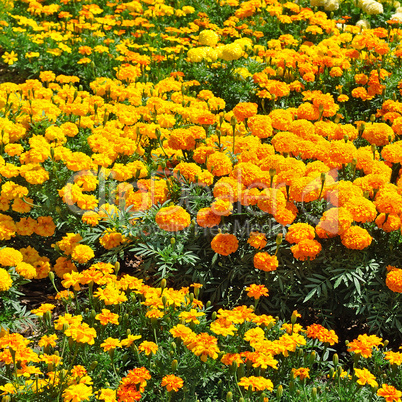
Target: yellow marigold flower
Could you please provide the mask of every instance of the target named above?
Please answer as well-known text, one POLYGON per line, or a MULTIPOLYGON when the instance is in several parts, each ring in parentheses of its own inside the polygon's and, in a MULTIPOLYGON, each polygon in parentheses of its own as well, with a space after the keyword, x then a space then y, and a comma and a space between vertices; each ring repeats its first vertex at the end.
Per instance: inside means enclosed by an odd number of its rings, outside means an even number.
POLYGON ((71 324, 69 328, 64 332, 66 336, 68 336, 72 338, 75 342, 82 343, 88 343, 89 345, 93 345, 94 343, 94 338, 97 336, 96 331, 94 328, 89 327, 89 325, 85 323, 81 323, 83 324, 71 324))
POLYGON ((55 305, 47 303, 43 303, 39 308, 32 310, 31 311, 31 312, 39 317, 43 317, 44 314, 49 311, 50 313, 55 307, 55 305))
POLYGON ((23 262, 21 262, 17 264, 15 269, 17 273, 27 279, 32 279, 36 277, 37 273, 36 269, 30 264, 23 262))
POLYGON ((94 258, 95 255, 93 251, 90 246, 79 244, 74 247, 72 251, 71 258, 79 263, 83 264, 94 258))
POLYGON ((210 324, 210 330, 216 334, 221 335, 225 337, 229 335, 234 336, 236 331, 238 330, 231 321, 226 319, 226 318, 221 317, 216 320, 210 324))
POLYGON ((172 390, 176 392, 181 388, 182 388, 184 384, 183 380, 179 377, 172 374, 168 375, 167 375, 162 378, 161 386, 166 386, 166 388, 168 392, 172 391, 172 390))
POLYGON ((354 368, 355 374, 357 378, 358 378, 357 383, 361 385, 365 385, 367 384, 373 387, 378 387, 378 383, 375 381, 376 377, 368 370, 366 368, 360 369, 354 368))
POLYGON ((294 378, 298 377, 301 379, 299 380, 304 380, 306 378, 310 378, 309 373, 309 368, 299 367, 301 368, 295 369, 297 368, 292 368, 292 373, 294 378))
POLYGON ((74 402, 87 401, 92 396, 93 392, 92 387, 81 383, 73 385, 72 385, 65 389, 63 393, 63 402, 74 402))
POLYGON ((106 325, 109 323, 111 323, 117 325, 119 324, 118 317, 119 319, 119 315, 111 312, 110 310, 106 309, 102 309, 102 313, 96 315, 95 318, 95 319, 99 320, 102 325, 106 325))
POLYGON ((230 61, 237 60, 243 55, 243 50, 242 48, 239 44, 233 43, 225 45, 222 49, 219 49, 220 54, 219 52, 221 58, 226 61, 230 61))
POLYGON ((18 59, 18 55, 13 51, 10 52, 12 53, 6 52, 2 55, 2 57, 3 61, 7 64, 11 65, 15 63, 18 59))
POLYGON ((238 385, 243 386, 247 391, 251 385, 252 392, 253 391, 262 391, 266 390, 271 391, 273 390, 273 385, 272 381, 263 377, 249 376, 251 377, 242 377, 238 383, 238 385))
POLYGON ((121 346, 128 347, 130 347, 133 343, 136 340, 141 339, 141 335, 132 335, 130 334, 127 338, 122 340, 121 342, 121 346))
POLYGON ((15 267, 15 266, 23 261, 23 256, 20 251, 13 249, 15 248, 6 247, 0 250, 0 263, 2 266, 11 267, 15 267))
POLYGON ((120 343, 119 339, 108 337, 108 338, 104 340, 104 342, 100 345, 106 353, 107 351, 113 350, 118 347, 121 347, 121 343, 120 343))
POLYGON ((268 290, 265 285, 261 285, 251 284, 250 286, 246 288, 247 294, 248 297, 252 297, 256 299, 258 299, 262 296, 268 296, 268 290))
POLYGON ((211 248, 218 254, 226 256, 237 251, 238 247, 238 240, 235 235, 231 234, 227 234, 219 233, 213 239, 211 243, 211 248))
POLYGON ((396 402, 401 401, 402 393, 402 392, 398 390, 393 386, 384 383, 381 388, 380 387, 377 391, 377 395, 382 397, 385 398, 385 402, 391 402, 395 401, 396 402))
POLYGON ((12 285, 12 281, 11 277, 7 271, 5 270, 6 269, 0 268, 0 292, 2 292, 6 291, 10 289, 12 285))
POLYGON ((254 267, 257 269, 268 272, 271 271, 275 271, 278 267, 279 263, 277 258, 276 255, 272 256, 266 252, 260 252, 255 254, 253 262, 254 262, 254 267))
POLYGON ((206 333, 199 333, 186 347, 191 350, 196 356, 200 356, 200 358, 203 362, 207 361, 208 356, 216 360, 220 351, 217 345, 218 339, 206 333))
POLYGON ((192 309, 189 312, 185 311, 180 313, 178 317, 188 323, 192 322, 196 324, 199 324, 200 322, 197 317, 201 317, 205 315, 205 313, 199 312, 196 311, 198 310, 192 309))
POLYGON ((173 206, 161 208, 155 216, 155 220, 158 226, 163 230, 173 232, 182 230, 189 226, 191 222, 191 218, 189 213, 182 207, 173 205, 173 206))
POLYGON ((38 343, 38 346, 43 347, 51 346, 54 347, 56 346, 57 335, 55 334, 51 335, 46 335, 42 336, 38 343))
POLYGON ((151 354, 151 353, 155 355, 158 349, 158 345, 156 343, 149 341, 144 341, 139 345, 138 350, 144 352, 147 356, 151 354))
POLYGON ((208 46, 212 47, 216 45, 217 44, 219 40, 219 36, 215 31, 211 30, 202 30, 199 36, 199 40, 200 44, 204 46, 208 46))
POLYGON ((402 353, 400 352, 386 351, 388 352, 384 352, 385 356, 385 360, 387 360, 392 364, 398 365, 398 366, 402 364, 402 353))

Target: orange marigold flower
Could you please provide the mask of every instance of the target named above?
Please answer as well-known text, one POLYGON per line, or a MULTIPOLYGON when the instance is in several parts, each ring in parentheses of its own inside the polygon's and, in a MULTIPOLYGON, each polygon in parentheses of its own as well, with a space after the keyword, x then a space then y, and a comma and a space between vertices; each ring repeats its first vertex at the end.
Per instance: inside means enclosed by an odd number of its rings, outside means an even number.
POLYGON ((117 325, 119 324, 118 317, 119 319, 119 315, 111 312, 110 310, 106 309, 102 309, 102 313, 96 315, 95 318, 96 319, 100 321, 102 325, 106 325, 109 323, 111 323, 117 325))
POLYGON ((322 248, 321 244, 317 240, 305 239, 300 241, 297 245, 290 248, 295 258, 299 260, 304 261, 308 259, 313 260, 318 255, 322 248))
POLYGON ((207 207, 208 208, 203 208, 198 211, 197 216, 197 222, 200 226, 205 228, 209 227, 213 227, 219 224, 221 220, 221 216, 217 215, 213 212, 211 208, 207 207))
POLYGON ((266 285, 261 285, 251 284, 250 286, 246 288, 247 294, 248 297, 252 297, 256 299, 258 299, 262 296, 268 296, 268 289, 264 286, 266 285))
POLYGON ((277 258, 276 255, 272 256, 266 252, 259 252, 255 254, 253 262, 254 262, 254 266, 255 268, 266 272, 275 271, 278 267, 279 263, 277 258))
POLYGON ((384 383, 381 388, 380 387, 377 391, 377 395, 382 397, 385 398, 386 402, 391 402, 395 401, 397 402, 401 401, 402 393, 402 392, 398 390, 394 387, 390 385, 384 383))
POLYGON ((0 250, 0 263, 2 266, 11 267, 15 267, 15 266, 23 261, 23 256, 20 251, 16 250, 10 247, 6 247, 0 250))
POLYGON ((224 176, 229 174, 232 170, 232 163, 229 157, 225 154, 219 152, 215 152, 215 153, 208 156, 207 163, 207 170, 215 176, 224 176))
POLYGON ((394 132, 388 124, 384 123, 366 123, 364 133, 363 131, 362 138, 366 139, 369 143, 374 145, 381 146, 388 144, 394 140, 395 136, 394 132))
POLYGON ((258 106, 256 103, 243 102, 245 103, 241 103, 237 104, 233 110, 234 115, 239 122, 243 122, 244 120, 249 118, 257 114, 258 106))
POLYGON ((226 256, 237 251, 238 247, 238 240, 235 235, 231 234, 227 234, 219 233, 213 239, 211 243, 211 248, 218 254, 226 256))
POLYGON ((158 346, 156 343, 149 341, 144 341, 139 345, 138 349, 139 351, 143 351, 147 356, 151 354, 156 354, 157 350, 158 350, 158 346))
POLYGON ((181 388, 182 388, 184 384, 183 380, 179 377, 172 374, 170 374, 163 377, 162 380, 161 386, 166 386, 166 388, 168 392, 172 391, 172 390, 176 392, 181 388))
POLYGON ((313 324, 307 327, 307 337, 314 339, 318 339, 322 342, 326 342, 330 344, 331 345, 335 345, 333 344, 338 343, 338 337, 333 330, 329 330, 322 326, 318 324, 313 324))
POLYGON ((161 208, 155 216, 155 220, 158 226, 163 230, 173 232, 182 230, 189 226, 191 222, 191 218, 189 213, 185 209, 180 206, 173 206, 161 208))
POLYGON ((392 291, 398 293, 402 293, 402 269, 396 268, 387 273, 386 280, 386 286, 392 291))
POLYGON ((298 243, 302 240, 308 239, 313 240, 315 236, 315 228, 310 225, 306 223, 297 223, 290 226, 286 235, 285 240, 289 242, 290 243, 298 243))
POLYGON ((371 243, 373 239, 366 229, 362 228, 358 226, 352 226, 344 232, 341 236, 342 244, 348 248, 358 250, 362 250, 368 247, 371 243))
POLYGON ((248 244, 257 249, 261 249, 265 247, 267 243, 266 235, 264 233, 256 232, 251 232, 248 240, 247 241, 248 244))

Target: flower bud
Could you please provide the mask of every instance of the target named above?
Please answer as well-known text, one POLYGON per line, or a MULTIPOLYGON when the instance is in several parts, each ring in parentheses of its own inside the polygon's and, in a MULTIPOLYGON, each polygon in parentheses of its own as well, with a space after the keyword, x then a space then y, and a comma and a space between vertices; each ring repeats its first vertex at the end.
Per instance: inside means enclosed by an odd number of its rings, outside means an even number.
POLYGON ((121 263, 117 262, 115 264, 115 274, 117 275, 119 273, 120 269, 120 264, 121 263))
POLYGON ((276 396, 279 400, 283 395, 283 386, 281 385, 279 385, 277 389, 276 396))
POLYGON ((97 361, 93 361, 90 366, 89 369, 89 371, 91 371, 95 369, 97 367, 98 363, 97 361))
POLYGON ((172 372, 175 372, 177 369, 178 365, 178 361, 176 359, 172 361, 171 368, 172 372))
POLYGON ((333 360, 334 366, 337 366, 339 363, 339 358, 338 354, 335 353, 333 356, 333 360))
POLYGON ((314 387, 312 389, 312 395, 314 399, 316 398, 317 394, 317 389, 318 388, 314 387))
POLYGON ((276 242, 277 246, 281 245, 283 240, 283 235, 282 233, 278 233, 277 237, 276 238, 276 242))
POLYGON ((229 391, 226 396, 226 402, 231 402, 233 399, 233 393, 230 391, 229 391))
POLYGON ((161 289, 165 289, 167 284, 167 282, 165 278, 161 280, 160 285, 161 289))

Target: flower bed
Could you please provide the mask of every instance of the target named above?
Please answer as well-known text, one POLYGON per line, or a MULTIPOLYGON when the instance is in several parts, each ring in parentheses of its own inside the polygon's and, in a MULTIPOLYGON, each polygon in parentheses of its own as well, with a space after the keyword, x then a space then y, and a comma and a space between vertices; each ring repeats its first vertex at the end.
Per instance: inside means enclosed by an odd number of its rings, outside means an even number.
POLYGON ((396 2, 313 1, 287 2, 251 0, 167 4, 149 1, 83 3, 58 0, 51 4, 40 2, 3 2, 0 24, 1 59, 13 71, 31 76, 22 84, 0 83, 1 176, 0 205, 0 269, 2 374, 0 388, 11 400, 120 400, 230 400, 275 398, 335 400, 357 392, 362 398, 398 400, 402 386, 398 366, 402 324, 401 174, 402 86, 400 35, 401 10, 396 2), (52 303, 30 313, 20 303, 20 286, 34 281, 49 286, 49 277, 65 309, 52 318, 52 303), (35 319, 33 313, 44 319, 30 343, 18 333, 21 325, 35 319), (345 347, 353 359, 341 355, 337 333, 343 342, 351 325, 366 331, 345 347), (143 259, 134 276, 126 263, 136 255, 143 259), (388 339, 393 349, 386 349, 381 338, 388 339), (304 326, 296 323, 296 309, 304 326))

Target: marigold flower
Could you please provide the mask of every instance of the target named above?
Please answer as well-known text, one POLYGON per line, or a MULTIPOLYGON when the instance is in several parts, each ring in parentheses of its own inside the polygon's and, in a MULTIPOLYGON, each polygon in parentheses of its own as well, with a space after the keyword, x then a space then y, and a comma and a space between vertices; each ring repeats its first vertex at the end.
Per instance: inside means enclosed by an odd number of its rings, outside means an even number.
POLYGON ((279 264, 277 257, 274 255, 272 256, 266 252, 259 252, 255 254, 253 262, 254 262, 254 267, 257 269, 268 272, 271 271, 275 271, 277 268, 279 264))
POLYGON ((56 307, 55 305, 47 303, 43 303, 39 308, 32 310, 31 311, 31 312, 39 317, 43 317, 44 314, 49 311, 50 312, 56 307))
POLYGON ((119 339, 108 337, 108 338, 104 340, 104 342, 100 345, 106 353, 107 351, 113 350, 118 347, 121 347, 121 343, 120 343, 119 339))
POLYGON ((321 245, 318 241, 309 239, 304 239, 297 244, 290 248, 295 258, 299 260, 304 261, 308 259, 312 260, 316 258, 316 257, 322 249, 321 245))
POLYGON ((368 370, 366 368, 360 369, 354 368, 355 374, 358 379, 357 382, 358 384, 363 385, 367 384, 373 387, 378 387, 378 383, 375 381, 376 377, 368 370))
POLYGON ((373 239, 370 235, 367 230, 358 226, 352 226, 344 232, 341 236, 342 244, 348 248, 351 249, 361 250, 368 247, 371 243, 373 239))
POLYGON ((391 402, 396 401, 396 402, 400 401, 402 396, 402 392, 398 390, 394 387, 390 385, 384 383, 381 388, 380 387, 377 391, 377 395, 382 397, 386 399, 384 400, 387 402, 391 402))
POLYGON ((3 292, 9 290, 11 287, 13 282, 12 281, 11 277, 7 271, 5 269, 1 268, 0 269, 0 292, 3 292))
POLYGON ((158 346, 156 343, 149 341, 144 341, 139 345, 138 349, 139 351, 143 351, 147 356, 151 354, 156 354, 157 350, 158 350, 158 346))
POLYGON ((191 218, 189 213, 182 207, 173 205, 173 206, 161 208, 155 216, 155 220, 158 226, 163 230, 173 232, 182 230, 189 226, 191 222, 191 218))
POLYGON ((219 233, 213 239, 211 243, 211 248, 218 254, 226 256, 237 251, 238 247, 238 240, 235 235, 231 234, 227 234, 219 233))
POLYGON ((2 266, 11 267, 15 267, 15 266, 23 261, 23 256, 20 251, 16 250, 10 247, 6 247, 0 250, 0 263, 2 266))
POLYGON ((398 293, 402 293, 402 269, 398 269, 396 268, 389 271, 386 276, 386 286, 392 291, 398 293))
POLYGON ((256 299, 258 299, 262 296, 268 296, 268 290, 265 285, 261 285, 251 284, 250 286, 246 288, 247 294, 248 297, 252 297, 256 299))
POLYGON ((209 227, 213 227, 217 225, 221 222, 221 216, 218 215, 213 212, 211 208, 207 207, 209 208, 202 208, 198 211, 197 216, 197 222, 200 226, 205 228, 209 227))
POLYGON ((298 243, 302 240, 308 239, 313 240, 315 236, 315 228, 310 225, 306 223, 297 223, 290 226, 286 235, 285 240, 290 243, 298 243))
POLYGON ((241 377, 239 383, 238 381, 238 385, 243 386, 247 391, 251 385, 252 392, 253 391, 262 391, 266 390, 271 391, 273 390, 273 385, 272 381, 266 378, 259 376, 260 377, 253 376, 249 376, 251 377, 241 377))
POLYGON ((168 392, 172 391, 172 390, 176 392, 181 388, 182 388, 184 384, 183 380, 179 377, 172 374, 171 374, 164 376, 162 379, 161 386, 166 386, 166 388, 168 392))
POLYGON ((78 383, 80 384, 75 384, 70 386, 64 390, 63 395, 63 401, 66 402, 77 402, 89 400, 89 399, 92 395, 93 391, 91 386, 88 386, 82 383, 78 383))
POLYGON ((232 170, 232 163, 230 159, 227 155, 220 152, 216 152, 208 156, 207 163, 207 170, 215 176, 224 176, 229 174, 232 170))
POLYGON ((83 264, 94 258, 95 255, 93 251, 90 246, 79 244, 73 248, 71 255, 71 258, 79 263, 83 264))
POLYGON ((322 326, 318 324, 313 324, 307 327, 307 334, 306 332, 307 337, 314 339, 317 339, 324 343, 326 342, 330 344, 331 345, 335 345, 333 344, 338 343, 338 337, 333 330, 329 330, 322 326))
POLYGON ((265 247, 267 243, 266 235, 264 233, 256 232, 251 232, 248 240, 247 241, 248 244, 257 249, 261 249, 265 247))
POLYGON ((299 380, 304 380, 306 378, 310 378, 309 373, 309 368, 299 367, 301 368, 295 369, 297 368, 292 368, 292 373, 294 378, 298 377, 301 379, 299 380))
POLYGON ((111 312, 110 310, 106 309, 102 309, 102 313, 96 315, 95 318, 95 319, 99 320, 102 325, 106 325, 109 323, 111 323, 117 325, 119 324, 118 317, 119 319, 119 315, 111 312))
POLYGON ((239 103, 234 107, 233 112, 238 122, 243 122, 244 120, 249 118, 257 114, 258 107, 259 106, 255 103, 243 102, 245 103, 239 103))

